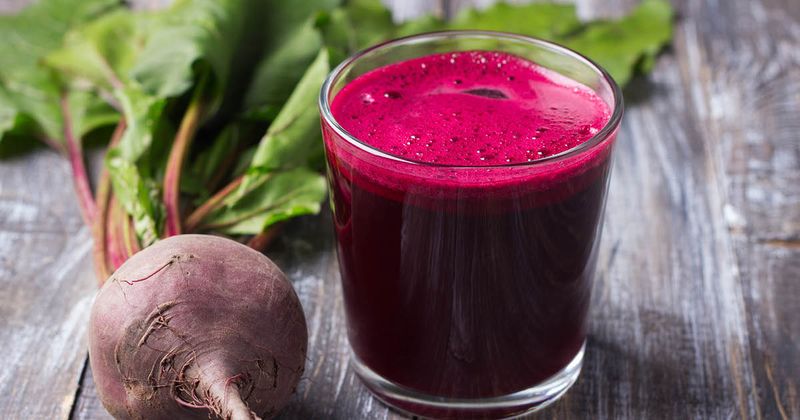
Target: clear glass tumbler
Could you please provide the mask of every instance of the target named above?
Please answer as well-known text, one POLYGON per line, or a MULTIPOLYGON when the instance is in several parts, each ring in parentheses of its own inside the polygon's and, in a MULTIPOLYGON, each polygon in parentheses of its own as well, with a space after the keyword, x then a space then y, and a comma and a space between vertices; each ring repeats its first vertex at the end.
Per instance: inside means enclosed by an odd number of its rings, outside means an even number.
POLYGON ((509 417, 536 410, 559 398, 576 380, 581 368, 587 331, 587 317, 614 142, 623 111, 621 91, 609 75, 592 61, 557 44, 514 34, 477 31, 457 31, 426 34, 398 39, 364 50, 342 63, 326 78, 319 101, 349 339, 356 373, 379 399, 399 410, 424 417, 509 417), (331 113, 331 102, 346 84, 365 72, 393 63, 431 54, 471 50, 499 51, 514 54, 582 84, 596 92, 613 111, 608 124, 591 139, 567 151, 531 162, 493 166, 454 166, 412 161, 375 148, 348 133, 331 113))

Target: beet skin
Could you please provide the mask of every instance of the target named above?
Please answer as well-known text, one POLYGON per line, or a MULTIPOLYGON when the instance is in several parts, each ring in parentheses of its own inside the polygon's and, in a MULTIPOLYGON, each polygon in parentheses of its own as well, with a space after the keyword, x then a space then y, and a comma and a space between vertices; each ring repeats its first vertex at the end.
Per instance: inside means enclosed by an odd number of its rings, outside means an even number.
POLYGON ((262 254, 232 240, 207 235, 180 235, 160 241, 133 256, 110 277, 98 294, 91 313, 90 346, 90 362, 98 393, 106 409, 117 419, 161 419, 196 418, 252 419, 273 416, 287 403, 304 369, 308 336, 304 314, 294 290, 278 267, 262 254))

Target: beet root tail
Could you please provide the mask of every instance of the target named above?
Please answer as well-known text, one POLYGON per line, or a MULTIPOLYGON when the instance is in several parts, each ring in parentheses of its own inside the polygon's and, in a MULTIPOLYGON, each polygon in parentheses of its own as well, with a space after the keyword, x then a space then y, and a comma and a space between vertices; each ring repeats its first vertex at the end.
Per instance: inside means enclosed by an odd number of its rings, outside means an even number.
POLYGON ((191 378, 190 382, 194 382, 197 386, 194 390, 195 395, 207 409, 220 419, 231 420, 261 420, 260 416, 251 410, 240 393, 240 389, 236 382, 231 380, 231 375, 223 373, 224 369, 206 369, 196 366, 187 368, 186 375, 187 379, 191 378))

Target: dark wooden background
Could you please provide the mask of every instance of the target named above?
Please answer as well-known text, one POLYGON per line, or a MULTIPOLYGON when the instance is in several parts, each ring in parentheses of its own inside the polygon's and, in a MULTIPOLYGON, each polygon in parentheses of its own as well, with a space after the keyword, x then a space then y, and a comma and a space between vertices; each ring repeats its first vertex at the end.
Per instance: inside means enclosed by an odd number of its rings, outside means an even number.
MULTIPOLYGON (((582 378, 563 399, 535 418, 726 419, 733 418, 800 419, 800 152, 800 0, 674 0, 679 15, 673 47, 661 57, 652 76, 635 82, 627 96, 629 105, 619 138, 591 318, 591 331, 582 378)), ((70 180, 68 163, 45 149, 0 165, 0 417, 15 419, 108 419, 95 394, 86 358, 87 318, 96 285, 91 267, 89 231, 82 225, 70 180)), ((294 399, 281 419, 397 417, 369 395, 348 366, 340 289, 328 214, 292 223, 268 254, 287 272, 302 300, 310 327, 310 352, 305 376, 294 399)), ((449 15, 469 4, 484 5, 492 1, 393 1, 391 5, 400 19, 427 12, 449 15)), ((578 7, 583 17, 614 16, 627 10, 636 0, 581 0, 578 7)), ((0 0, 0 11, 14 11, 29 0, 0 0)))

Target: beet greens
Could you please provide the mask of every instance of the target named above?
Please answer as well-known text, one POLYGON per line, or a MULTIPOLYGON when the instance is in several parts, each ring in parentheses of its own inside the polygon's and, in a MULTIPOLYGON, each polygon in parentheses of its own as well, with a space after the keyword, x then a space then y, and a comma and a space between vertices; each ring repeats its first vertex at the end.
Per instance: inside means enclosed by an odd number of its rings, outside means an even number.
POLYGON ((360 48, 390 38, 430 30, 471 28, 512 31, 554 40, 586 53, 607 68, 622 85, 637 71, 648 71, 658 50, 671 36, 671 9, 665 0, 644 0, 630 15, 615 21, 580 22, 573 6, 542 3, 519 6, 500 4, 483 11, 466 10, 449 22, 428 16, 397 26, 389 12, 378 0, 312 0, 297 2, 250 0, 180 0, 161 11, 133 11, 119 0, 41 0, 15 16, 0 16, 0 141, 0 157, 28 151, 36 138, 65 156, 71 167, 83 219, 91 226, 95 242, 95 264, 101 281, 138 250, 175 234, 213 232, 246 240, 254 247, 266 246, 282 222, 295 216, 317 213, 327 190, 321 172, 323 160, 315 100, 323 80, 333 65, 360 48), (108 143, 102 173, 93 192, 82 155, 85 142, 104 138, 108 143))

